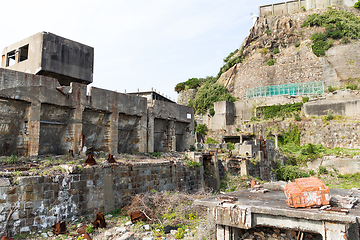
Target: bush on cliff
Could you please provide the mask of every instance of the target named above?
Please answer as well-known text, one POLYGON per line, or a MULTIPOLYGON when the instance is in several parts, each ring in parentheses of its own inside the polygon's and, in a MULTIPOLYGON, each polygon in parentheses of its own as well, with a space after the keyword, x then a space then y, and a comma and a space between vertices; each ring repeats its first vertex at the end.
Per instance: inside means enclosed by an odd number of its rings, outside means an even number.
POLYGON ((354 4, 355 9, 356 8, 360 8, 360 0, 354 4))
POLYGON ((175 91, 179 93, 181 91, 189 89, 196 89, 200 87, 202 85, 207 82, 216 82, 216 80, 218 80, 211 76, 209 76, 205 78, 191 78, 189 79, 185 82, 178 83, 175 87, 175 91))
POLYGON ((231 96, 228 92, 228 90, 223 86, 217 83, 207 82, 199 89, 197 93, 195 99, 190 100, 189 106, 194 108, 195 112, 205 114, 207 110, 213 106, 214 102, 225 101, 233 102, 237 99, 236 98, 231 96))

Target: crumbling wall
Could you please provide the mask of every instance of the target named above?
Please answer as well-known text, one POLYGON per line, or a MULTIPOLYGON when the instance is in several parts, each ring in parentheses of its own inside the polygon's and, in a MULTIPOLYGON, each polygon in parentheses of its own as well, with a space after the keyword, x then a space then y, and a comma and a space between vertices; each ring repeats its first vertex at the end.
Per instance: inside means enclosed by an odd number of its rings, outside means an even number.
POLYGON ((70 86, 60 86, 56 79, 4 69, 0 69, 0 100, 0 105, 4 111, 0 112, 0 145, 5 156, 13 154, 35 156, 42 154, 63 154, 71 150, 78 153, 90 148, 96 151, 104 151, 114 154, 122 152, 153 152, 155 143, 157 151, 182 151, 189 148, 194 142, 193 112, 192 108, 158 100, 154 100, 148 111, 146 98, 116 92, 92 87, 87 91, 87 85, 72 82, 70 86), (154 142, 154 127, 155 119, 166 123, 159 131, 165 136, 154 142), (179 136, 175 137, 178 131, 179 136))
POLYGON ((8 212, 11 206, 16 205, 20 208, 14 213, 10 222, 10 229, 13 235, 24 232, 34 232, 51 226, 58 221, 74 219, 79 217, 88 215, 93 216, 100 211, 110 212, 131 202, 131 197, 135 194, 144 193, 151 190, 164 191, 176 190, 185 191, 195 191, 203 188, 203 176, 200 172, 200 168, 193 169, 188 167, 181 162, 162 162, 158 163, 141 163, 112 165, 111 167, 98 166, 92 167, 86 167, 82 170, 73 166, 70 174, 51 176, 36 176, 18 177, 11 180, 7 178, 0 178, 0 225, 4 224, 8 212))

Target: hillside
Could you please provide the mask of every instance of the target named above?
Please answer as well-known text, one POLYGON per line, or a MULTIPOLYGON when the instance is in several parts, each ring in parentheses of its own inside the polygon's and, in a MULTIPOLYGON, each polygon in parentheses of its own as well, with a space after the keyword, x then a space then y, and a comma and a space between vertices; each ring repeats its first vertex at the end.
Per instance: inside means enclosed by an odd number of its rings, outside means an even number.
MULTIPOLYGON (((325 81, 325 90, 329 85, 339 84, 350 79, 356 79, 360 78, 360 70, 358 67, 360 64, 360 43, 355 35, 353 40, 349 37, 342 37, 336 36, 328 38, 327 43, 330 45, 324 56, 318 56, 313 52, 313 46, 315 41, 310 38, 316 33, 323 33, 327 34, 327 28, 322 26, 303 26, 308 16, 315 14, 327 14, 334 18, 338 17, 340 8, 335 9, 306 11, 284 15, 270 16, 266 18, 260 18, 243 44, 242 48, 234 58, 241 54, 243 61, 236 64, 221 75, 217 82, 226 87, 232 95, 241 99, 246 99, 246 89, 254 87, 293 83, 320 81, 325 81)), ((356 9, 343 7, 340 9, 360 17, 360 11, 356 9)), ((338 21, 343 20, 339 17, 338 21)), ((347 32, 344 28, 343 32, 347 32)))

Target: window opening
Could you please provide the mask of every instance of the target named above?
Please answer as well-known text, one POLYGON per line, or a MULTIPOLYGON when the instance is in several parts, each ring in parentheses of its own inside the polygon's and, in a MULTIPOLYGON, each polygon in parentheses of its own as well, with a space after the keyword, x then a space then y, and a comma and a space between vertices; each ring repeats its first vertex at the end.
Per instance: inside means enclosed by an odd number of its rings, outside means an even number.
POLYGON ((28 59, 28 56, 29 44, 28 44, 20 48, 19 49, 19 62, 20 62, 24 61, 28 59))
POLYGON ((16 51, 14 50, 12 51, 7 53, 7 60, 6 65, 7 67, 15 64, 15 59, 16 51))

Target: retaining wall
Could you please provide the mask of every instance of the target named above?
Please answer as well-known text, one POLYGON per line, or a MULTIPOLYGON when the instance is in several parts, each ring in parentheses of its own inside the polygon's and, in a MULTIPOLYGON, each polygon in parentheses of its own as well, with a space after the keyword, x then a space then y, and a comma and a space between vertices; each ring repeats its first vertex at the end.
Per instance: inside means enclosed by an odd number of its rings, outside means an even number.
POLYGON ((0 226, 4 225, 10 206, 17 205, 20 209, 14 213, 10 222, 10 231, 14 234, 25 232, 34 232, 51 226, 58 221, 67 220, 89 215, 93 217, 98 211, 110 212, 129 203, 133 195, 147 192, 152 190, 163 191, 177 190, 182 191, 195 191, 203 188, 203 176, 200 172, 202 167, 194 169, 188 167, 181 162, 166 162, 156 163, 113 164, 110 166, 85 167, 82 171, 79 167, 64 167, 72 173, 53 176, 31 176, 8 178, 0 178, 0 226))

